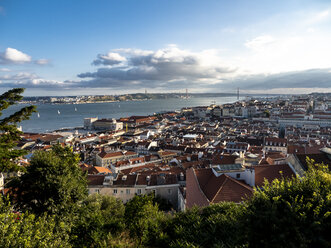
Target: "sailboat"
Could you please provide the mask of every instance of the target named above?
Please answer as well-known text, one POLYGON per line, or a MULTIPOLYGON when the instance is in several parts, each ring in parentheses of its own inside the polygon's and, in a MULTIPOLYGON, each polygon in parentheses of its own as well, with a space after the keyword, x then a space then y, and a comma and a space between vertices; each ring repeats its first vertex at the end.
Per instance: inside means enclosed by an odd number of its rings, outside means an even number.
POLYGON ((59 110, 57 111, 60 116, 60 111, 59 110))
POLYGON ((77 108, 75 106, 75 111, 77 111, 77 108))
POLYGON ((39 119, 40 117, 40 115, 38 111, 37 116, 39 119))

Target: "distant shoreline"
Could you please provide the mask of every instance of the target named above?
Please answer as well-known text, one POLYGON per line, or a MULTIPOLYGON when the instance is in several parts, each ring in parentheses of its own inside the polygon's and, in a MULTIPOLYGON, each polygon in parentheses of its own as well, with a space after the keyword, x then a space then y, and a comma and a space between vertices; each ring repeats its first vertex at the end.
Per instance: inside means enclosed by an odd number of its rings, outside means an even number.
MULTIPOLYGON (((178 93, 147 93, 149 94, 135 93, 137 94, 115 95, 106 95, 102 96, 98 95, 82 96, 60 96, 54 97, 50 96, 36 97, 24 97, 20 104, 52 104, 56 105, 67 104, 78 104, 101 103, 124 102, 129 101, 142 101, 155 100, 178 99, 203 98, 224 97, 235 97, 239 94, 229 93, 192 93, 188 94, 178 93)), ((240 99, 244 96, 268 96, 265 94, 244 94, 246 95, 240 94, 240 99)), ((277 96, 281 96, 281 94, 267 94, 271 97, 277 96)))

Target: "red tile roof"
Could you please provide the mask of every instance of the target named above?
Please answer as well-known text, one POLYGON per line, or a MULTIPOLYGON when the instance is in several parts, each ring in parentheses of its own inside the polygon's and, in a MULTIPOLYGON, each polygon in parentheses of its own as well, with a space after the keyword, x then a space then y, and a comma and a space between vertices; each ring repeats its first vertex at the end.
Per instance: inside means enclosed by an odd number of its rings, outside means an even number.
POLYGON ((88 185, 103 185, 104 180, 105 176, 103 175, 88 175, 87 177, 88 181, 88 185))
POLYGON ((229 155, 224 155, 218 154, 214 156, 212 160, 212 164, 214 165, 229 164, 234 164, 236 159, 237 159, 237 156, 229 155))
POLYGON ((211 203, 217 203, 222 201, 226 201, 241 202, 244 198, 252 196, 253 190, 250 186, 243 183, 224 174, 218 177, 217 178, 211 169, 198 169, 194 171, 197 179, 199 183, 201 189, 211 203))
POLYGON ((95 167, 91 167, 88 171, 89 174, 100 174, 104 173, 105 174, 112 173, 109 169, 104 167, 94 166, 95 167))
POLYGON ((270 182, 277 178, 281 180, 282 177, 289 178, 296 175, 295 174, 290 167, 286 164, 283 164, 279 165, 262 165, 254 166, 255 172, 255 186, 259 187, 263 187, 264 179, 266 179, 270 182))

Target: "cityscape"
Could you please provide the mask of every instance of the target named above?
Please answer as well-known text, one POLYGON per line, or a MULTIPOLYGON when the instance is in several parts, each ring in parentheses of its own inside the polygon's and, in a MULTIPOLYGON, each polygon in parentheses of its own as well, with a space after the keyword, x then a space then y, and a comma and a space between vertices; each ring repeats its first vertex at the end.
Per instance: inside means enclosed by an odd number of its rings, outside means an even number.
MULTIPOLYGON (((275 178, 290 177, 297 174, 302 176, 307 167, 305 160, 307 156, 317 162, 327 164, 331 163, 331 94, 312 94, 288 97, 254 98, 235 102, 231 104, 199 106, 145 116, 133 116, 116 119, 85 118, 82 122, 84 127, 50 133, 24 133, 18 147, 29 151, 32 155, 35 151, 51 149, 51 145, 58 143, 70 147, 81 158, 80 167, 88 173, 88 190, 90 194, 96 193, 115 196, 125 203, 136 195, 154 193, 167 200, 175 211, 182 211, 195 205, 205 206, 222 201, 240 202, 246 194, 252 195, 253 187, 263 187, 264 178, 272 182, 275 178), (211 195, 215 189, 204 185, 198 186, 205 197, 197 199, 196 187, 200 180, 199 176, 206 177, 203 173, 209 173, 210 180, 215 180, 217 195, 211 195), (223 193, 233 182, 238 185, 232 193, 222 197, 223 193), (223 176, 231 180, 231 184, 226 187, 223 176)), ((24 166, 29 160, 23 159, 19 162, 24 166)), ((9 176, 4 172, 4 181, 9 176)))
POLYGON ((18 0, 0 0, 0 32, 5 33, 0 42, 0 247, 200 247, 331 247, 331 205, 331 71, 329 42, 331 38, 331 4, 327 1, 282 1, 272 4, 257 0, 249 4, 240 0, 237 5, 226 1, 180 2, 126 1, 77 2, 33 0, 29 3, 18 0))

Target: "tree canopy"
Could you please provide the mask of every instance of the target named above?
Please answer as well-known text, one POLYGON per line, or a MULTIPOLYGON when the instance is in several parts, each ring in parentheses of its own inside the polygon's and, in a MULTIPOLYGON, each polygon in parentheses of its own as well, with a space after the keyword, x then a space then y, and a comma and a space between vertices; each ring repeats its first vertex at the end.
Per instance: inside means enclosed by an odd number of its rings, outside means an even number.
MULTIPOLYGON (((0 119, 0 172, 9 172, 22 170, 23 168, 18 166, 15 160, 21 156, 25 155, 27 151, 23 150, 13 149, 17 144, 20 139, 22 132, 17 129, 17 123, 29 119, 32 113, 36 111, 36 106, 27 106, 14 113, 7 117, 0 119)), ((23 98, 22 94, 25 90, 22 88, 15 88, 0 95, 0 117, 3 115, 2 111, 6 109, 15 104, 23 98)))
MULTIPOLYGON (((43 240, 40 236, 45 238, 45 244, 52 242, 61 246, 86 247, 176 247, 304 247, 331 247, 331 238, 328 232, 331 228, 331 174, 325 166, 319 165, 310 165, 305 177, 276 180, 272 182, 265 182, 263 189, 257 189, 251 199, 238 204, 225 202, 202 208, 193 208, 181 213, 171 214, 160 211, 152 195, 136 196, 125 205, 120 201, 112 197, 95 194, 83 199, 77 204, 75 215, 69 218, 64 218, 62 212, 64 208, 59 205, 71 206, 67 201, 54 203, 53 207, 58 207, 60 211, 51 211, 47 208, 37 208, 44 213, 38 215, 30 214, 23 209, 19 219, 14 219, 16 215, 0 205, 0 235, 7 235, 0 245, 7 247, 22 247, 26 238, 31 243, 30 247, 36 246, 40 247, 43 240)), ((53 180, 47 182, 52 184, 53 180)))
POLYGON ((27 213, 14 212, 12 207, 7 200, 0 197, 0 247, 6 248, 21 247, 42 247, 46 248, 51 247, 57 248, 58 247, 71 247, 69 240, 70 235, 69 234, 70 229, 68 225, 61 221, 59 222, 55 220, 56 216, 49 216, 45 215, 39 216, 25 212, 27 213))
POLYGON ((79 159, 78 155, 73 153, 71 147, 61 147, 60 145, 56 145, 49 151, 36 151, 31 159, 30 164, 27 168, 24 174, 11 182, 10 186, 14 189, 17 196, 16 202, 20 208, 37 214, 41 214, 46 212, 50 214, 56 214, 61 213, 62 215, 71 213, 78 207, 77 204, 87 196, 87 181, 86 176, 78 166, 79 159))

